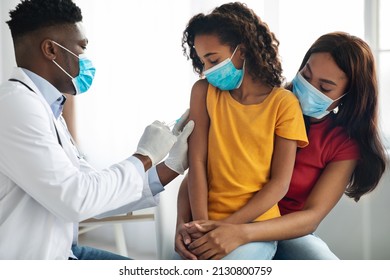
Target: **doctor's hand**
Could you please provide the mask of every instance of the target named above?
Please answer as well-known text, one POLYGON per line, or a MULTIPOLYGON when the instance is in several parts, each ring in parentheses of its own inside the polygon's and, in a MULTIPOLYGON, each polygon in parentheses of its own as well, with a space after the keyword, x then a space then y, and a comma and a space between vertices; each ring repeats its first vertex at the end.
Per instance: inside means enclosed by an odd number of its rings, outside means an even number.
POLYGON ((174 126, 172 130, 172 133, 177 136, 183 131, 183 128, 188 121, 189 113, 189 109, 187 109, 181 116, 178 120, 174 126))
POLYGON ((152 162, 152 165, 155 165, 163 159, 171 149, 175 143, 178 138, 174 135, 173 135, 168 126, 159 121, 155 121, 146 127, 143 134, 140 139, 135 154, 139 154, 150 158, 152 162))
POLYGON ((192 132, 194 128, 195 124, 192 120, 187 123, 181 131, 177 128, 181 128, 185 121, 181 122, 184 118, 187 122, 188 114, 185 118, 184 114, 177 124, 176 124, 172 131, 177 135, 177 140, 170 151, 168 156, 165 161, 165 165, 172 170, 179 174, 183 174, 188 167, 188 154, 187 156, 188 148, 188 138, 192 132), (179 126, 179 122, 181 123, 179 126))

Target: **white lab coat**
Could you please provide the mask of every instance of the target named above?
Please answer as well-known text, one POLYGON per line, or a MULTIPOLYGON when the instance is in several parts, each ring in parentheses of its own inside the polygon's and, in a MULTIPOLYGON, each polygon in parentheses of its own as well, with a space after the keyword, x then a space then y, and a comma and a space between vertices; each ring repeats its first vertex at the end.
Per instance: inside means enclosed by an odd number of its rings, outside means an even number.
POLYGON ((21 81, 30 87, 34 92, 19 82, 7 81, 0 86, 0 259, 68 259, 73 237, 73 224, 94 216, 104 216, 105 212, 111 213, 118 208, 124 212, 157 205, 150 191, 145 173, 140 173, 135 166, 134 159, 125 160, 99 172, 94 169, 85 161, 77 158, 77 152, 71 143, 66 127, 61 122, 56 120, 49 106, 36 86, 20 68, 16 68, 11 77, 21 81), (63 146, 59 145, 55 127, 57 128, 63 146))

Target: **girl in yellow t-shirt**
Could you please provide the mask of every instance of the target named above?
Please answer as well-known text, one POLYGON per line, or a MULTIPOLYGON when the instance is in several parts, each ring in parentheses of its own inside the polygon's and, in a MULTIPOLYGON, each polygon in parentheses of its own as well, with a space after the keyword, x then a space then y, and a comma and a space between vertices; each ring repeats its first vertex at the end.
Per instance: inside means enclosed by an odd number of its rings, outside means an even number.
MULTIPOLYGON (((195 120, 195 128, 189 139, 189 158, 188 191, 190 207, 179 204, 178 211, 191 211, 192 220, 212 219, 235 223, 247 223, 279 217, 278 201, 286 194, 292 174, 297 147, 303 147, 308 144, 303 117, 297 98, 289 91, 282 88, 281 64, 278 57, 278 41, 257 15, 242 3, 229 3, 216 8, 208 15, 200 14, 194 16, 189 22, 183 37, 183 47, 191 60, 195 71, 206 78, 196 82, 192 88, 189 119, 195 120)), ((240 247, 224 258, 229 259, 272 259, 276 249, 276 242, 255 242, 240 247)))

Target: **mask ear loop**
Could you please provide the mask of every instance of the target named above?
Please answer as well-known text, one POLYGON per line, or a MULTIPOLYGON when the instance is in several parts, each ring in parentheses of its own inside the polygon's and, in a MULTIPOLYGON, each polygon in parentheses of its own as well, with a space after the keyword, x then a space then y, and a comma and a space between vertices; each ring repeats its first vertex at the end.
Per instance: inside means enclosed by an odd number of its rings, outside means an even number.
POLYGON ((78 58, 80 57, 65 47, 55 41, 52 40, 51 42, 55 44, 63 49, 67 51, 76 57, 78 58))
MULTIPOLYGON (((80 57, 65 47, 53 40, 50 41, 63 49, 67 51, 73 55, 77 58, 78 58, 80 57)), ((75 77, 73 77, 62 67, 53 59, 52 62, 58 66, 64 73, 72 79, 75 77)))
MULTIPOLYGON (((340 107, 344 105, 343 104, 341 101, 340 104, 332 110, 333 114, 338 114, 339 110, 340 112, 340 107)), ((335 101, 339 100, 345 96, 350 92, 348 91, 341 96, 335 100, 335 101)))
MULTIPOLYGON (((70 78, 75 89, 76 94, 79 94, 79 89, 76 85, 75 82, 74 77, 73 77, 62 67, 53 59, 52 62, 57 66, 70 78)), ((52 44, 53 43, 57 45, 63 49, 67 51, 73 55, 80 60, 80 57, 71 51, 60 44, 52 40, 52 44)))
POLYGON ((238 49, 239 45, 237 45, 233 53, 230 58, 231 59, 232 59, 238 49))
POLYGON ((66 75, 72 79, 75 77, 73 77, 63 68, 53 59, 52 62, 58 66, 66 75))

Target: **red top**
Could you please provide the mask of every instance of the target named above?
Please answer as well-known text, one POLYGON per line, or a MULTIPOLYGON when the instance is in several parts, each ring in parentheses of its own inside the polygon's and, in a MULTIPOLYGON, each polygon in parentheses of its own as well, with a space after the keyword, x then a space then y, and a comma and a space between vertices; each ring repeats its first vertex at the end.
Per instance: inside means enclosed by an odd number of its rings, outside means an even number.
POLYGON ((306 200, 315 184, 320 177, 321 173, 328 163, 343 160, 350 160, 359 159, 359 148, 356 142, 348 137, 344 129, 340 127, 331 128, 332 117, 325 120, 319 123, 311 123, 309 131, 309 145, 304 148, 300 149, 297 153, 295 165, 289 189, 286 195, 279 203, 280 211, 282 215, 302 209, 306 200))

